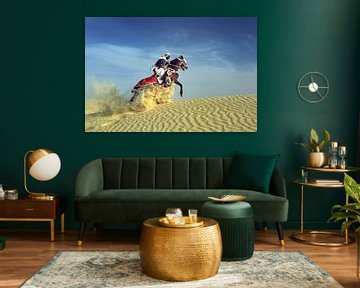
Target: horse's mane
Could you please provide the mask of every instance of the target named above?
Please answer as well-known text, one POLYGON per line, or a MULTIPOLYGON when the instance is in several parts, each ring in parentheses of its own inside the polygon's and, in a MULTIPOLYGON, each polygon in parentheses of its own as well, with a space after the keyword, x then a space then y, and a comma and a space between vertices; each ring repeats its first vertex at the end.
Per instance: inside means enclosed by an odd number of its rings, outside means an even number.
POLYGON ((172 59, 169 64, 172 65, 170 64, 174 65, 178 64, 181 60, 177 58, 173 59, 172 59))
POLYGON ((182 59, 176 58, 170 61, 168 66, 171 68, 174 68, 172 69, 176 68, 175 70, 179 69, 181 65, 180 64, 184 61, 180 60, 182 59))

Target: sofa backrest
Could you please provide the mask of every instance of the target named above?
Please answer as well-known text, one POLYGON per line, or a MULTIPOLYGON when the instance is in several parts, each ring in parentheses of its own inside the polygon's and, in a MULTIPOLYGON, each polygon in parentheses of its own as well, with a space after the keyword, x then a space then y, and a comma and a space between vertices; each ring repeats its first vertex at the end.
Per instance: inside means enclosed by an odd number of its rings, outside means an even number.
POLYGON ((220 157, 216 158, 182 158, 106 158, 102 159, 103 173, 103 179, 104 189, 197 189, 214 189, 222 187, 224 178, 229 170, 232 159, 231 157, 225 158, 220 157))

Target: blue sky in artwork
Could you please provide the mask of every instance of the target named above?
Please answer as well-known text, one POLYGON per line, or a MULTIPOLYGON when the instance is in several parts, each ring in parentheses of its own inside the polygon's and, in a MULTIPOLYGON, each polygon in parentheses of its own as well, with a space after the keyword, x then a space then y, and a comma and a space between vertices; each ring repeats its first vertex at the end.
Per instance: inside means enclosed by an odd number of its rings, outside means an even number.
MULTIPOLYGON (((190 68, 186 71, 180 71, 179 81, 184 85, 184 98, 190 98, 244 94, 257 94, 257 27, 256 18, 252 17, 85 17, 85 92, 87 98, 92 96, 94 83, 105 83, 115 85, 122 93, 129 95, 132 88, 139 80, 153 74, 150 70, 160 55, 166 52, 170 52, 173 58, 184 54, 190 68)), ((174 99, 180 99, 178 87, 174 99)))

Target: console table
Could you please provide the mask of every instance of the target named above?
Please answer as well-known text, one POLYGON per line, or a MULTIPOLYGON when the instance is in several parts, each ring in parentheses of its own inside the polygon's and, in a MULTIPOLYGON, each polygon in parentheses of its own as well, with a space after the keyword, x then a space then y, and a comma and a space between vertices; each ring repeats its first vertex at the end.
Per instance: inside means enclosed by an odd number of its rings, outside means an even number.
POLYGON ((61 233, 64 233, 65 197, 63 196, 54 196, 53 199, 45 200, 40 200, 28 198, 20 198, 16 200, 0 200, 0 221, 46 221, 50 222, 50 240, 54 241, 55 220, 60 216, 61 220, 61 233))
MULTIPOLYGON (((329 189, 334 188, 343 188, 344 186, 342 182, 329 184, 320 184, 313 181, 306 183, 299 180, 295 180, 294 183, 301 186, 300 205, 300 231, 296 232, 291 235, 291 239, 297 242, 311 245, 326 246, 341 246, 349 244, 354 242, 354 238, 350 237, 346 228, 344 237, 340 233, 332 231, 304 231, 304 187, 308 187, 327 188, 329 189), (319 235, 329 235, 343 237, 345 241, 341 242, 319 242, 315 239, 310 241, 301 238, 302 235, 310 235, 314 236, 319 235)), ((302 167, 300 168, 310 172, 329 173, 343 173, 360 171, 360 168, 356 167, 348 167, 345 169, 316 168, 308 167, 302 167)), ((345 193, 346 199, 346 206, 348 203, 349 197, 347 193, 345 193)))

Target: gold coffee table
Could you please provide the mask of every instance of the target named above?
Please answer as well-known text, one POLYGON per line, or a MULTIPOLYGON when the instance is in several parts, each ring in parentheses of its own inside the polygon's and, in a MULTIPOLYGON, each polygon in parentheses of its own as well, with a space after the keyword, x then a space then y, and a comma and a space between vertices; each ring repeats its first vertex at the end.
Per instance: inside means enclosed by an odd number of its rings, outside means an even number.
POLYGON ((216 275, 220 266, 222 251, 222 245, 220 229, 216 220, 208 218, 198 217, 204 222, 203 226, 191 228, 174 228, 164 227, 159 224, 159 218, 152 218, 143 222, 140 240, 140 256, 142 272, 153 278, 170 281, 188 281, 208 278, 216 275))

